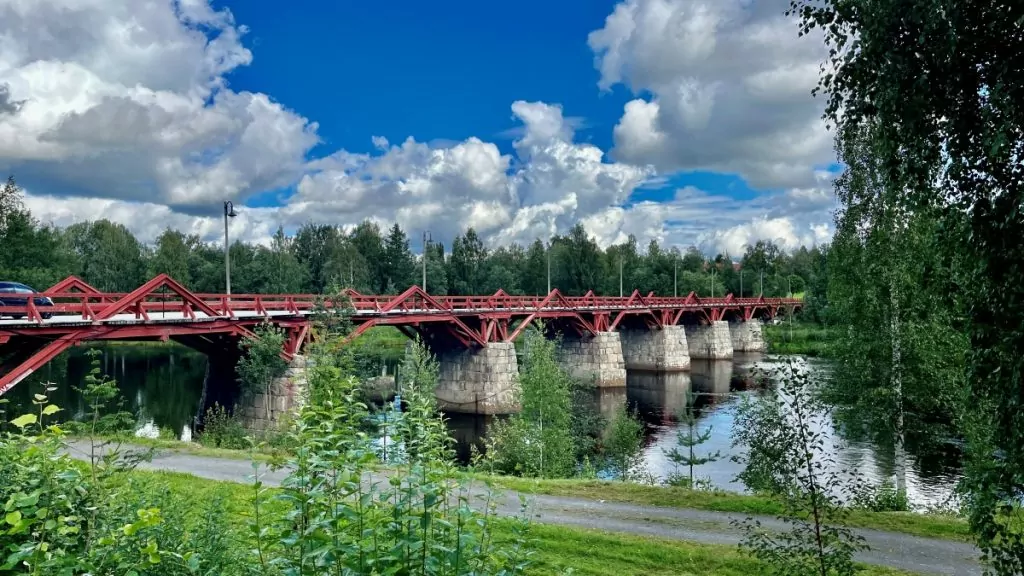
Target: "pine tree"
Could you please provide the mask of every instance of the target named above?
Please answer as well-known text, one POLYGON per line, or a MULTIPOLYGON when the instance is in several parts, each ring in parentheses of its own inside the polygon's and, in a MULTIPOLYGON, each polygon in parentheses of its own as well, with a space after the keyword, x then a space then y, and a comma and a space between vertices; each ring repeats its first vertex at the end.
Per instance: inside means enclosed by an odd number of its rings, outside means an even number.
MULTIPOLYGON (((701 456, 695 454, 694 448, 710 440, 712 427, 708 427, 702 432, 698 431, 695 409, 696 395, 691 391, 687 391, 685 404, 679 416, 681 421, 685 425, 685 429, 680 429, 677 435, 677 446, 664 452, 666 456, 676 467, 685 466, 689 469, 687 485, 692 488, 694 484, 694 467, 714 462, 721 458, 721 453, 717 451, 701 456)), ((670 484, 681 484, 681 476, 675 472, 669 479, 670 484)))

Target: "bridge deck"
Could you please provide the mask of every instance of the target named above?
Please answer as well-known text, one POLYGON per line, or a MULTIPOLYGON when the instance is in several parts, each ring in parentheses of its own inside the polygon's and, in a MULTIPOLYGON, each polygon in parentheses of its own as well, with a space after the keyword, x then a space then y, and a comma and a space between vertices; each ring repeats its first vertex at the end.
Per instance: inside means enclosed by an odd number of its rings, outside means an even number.
POLYGON ((781 308, 801 306, 800 300, 773 298, 702 298, 693 293, 683 297, 644 296, 635 291, 629 297, 601 297, 591 293, 578 297, 567 297, 555 290, 545 296, 512 296, 501 291, 489 296, 433 296, 414 286, 395 296, 366 295, 350 290, 332 298, 308 294, 252 295, 194 294, 168 276, 162 274, 130 293, 103 293, 72 276, 21 304, 8 302, 0 307, 0 395, 71 345, 90 340, 176 340, 201 349, 224 351, 226 346, 237 352, 237 339, 254 336, 253 326, 266 320, 288 331, 283 356, 290 359, 309 337, 310 317, 322 309, 346 310, 356 327, 350 338, 376 325, 398 326, 406 332, 429 330, 458 346, 485 347, 492 342, 510 342, 536 320, 559 321, 565 328, 583 335, 615 330, 624 321, 641 322, 651 329, 680 323, 685 313, 700 322, 716 322, 729 315, 746 321, 759 315, 772 316, 781 308), (36 304, 39 298, 49 298, 47 305, 36 304))

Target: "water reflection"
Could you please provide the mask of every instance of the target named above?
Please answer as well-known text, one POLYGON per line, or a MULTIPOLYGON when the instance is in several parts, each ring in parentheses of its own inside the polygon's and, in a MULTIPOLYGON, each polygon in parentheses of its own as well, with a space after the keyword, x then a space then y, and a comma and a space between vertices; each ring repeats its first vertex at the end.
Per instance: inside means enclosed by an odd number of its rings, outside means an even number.
MULTIPOLYGON (((690 374, 630 374, 628 380, 629 401, 636 404, 649 427, 649 432, 644 448, 644 460, 649 472, 662 480, 676 470, 663 453, 674 446, 681 427, 674 414, 678 413, 687 382, 698 396, 695 405, 699 430, 711 429, 710 439, 696 450, 700 453, 719 451, 724 457, 718 461, 696 468, 695 475, 709 479, 715 486, 729 490, 741 491, 745 488, 734 479, 742 468, 730 458, 737 454, 730 441, 737 408, 744 398, 757 399, 764 392, 755 385, 755 372, 771 369, 774 361, 756 356, 743 356, 730 361, 692 362, 690 374)), ((835 471, 847 471, 874 483, 893 477, 894 469, 892 446, 879 446, 864 440, 848 441, 839 435, 830 417, 823 413, 816 424, 824 438, 825 449, 832 457, 835 471)), ((915 452, 909 455, 907 484, 908 496, 912 504, 922 506, 943 504, 950 497, 958 477, 958 459, 949 452, 915 452)), ((822 363, 806 361, 808 370, 823 370, 822 363)))
MULTIPOLYGON (((710 439, 698 449, 702 452, 719 451, 727 457, 696 469, 696 474, 727 490, 743 490, 734 479, 740 469, 732 460, 731 434, 737 408, 745 396, 756 400, 764 391, 753 376, 756 370, 777 365, 774 360, 757 355, 743 355, 728 361, 693 360, 690 372, 660 373, 629 371, 625 388, 594 390, 591 407, 607 419, 621 406, 635 408, 647 425, 648 434, 644 446, 644 461, 649 473, 662 480, 674 471, 663 452, 674 446, 680 426, 677 415, 689 390, 697 394, 696 409, 699 428, 712 427, 710 439)), ((126 409, 138 414, 137 433, 151 436, 163 431, 188 440, 201 397, 207 357, 181 346, 112 346, 103 348, 100 363, 103 372, 116 379, 124 397, 126 409)), ((915 504, 941 503, 950 493, 959 475, 959 454, 955 446, 943 438, 929 438, 927 442, 914 442, 908 437, 908 494, 915 504)), ((90 364, 83 348, 77 348, 56 358, 9 392, 7 413, 19 413, 31 404, 32 394, 40 390, 41 382, 55 382, 59 388, 50 395, 53 402, 65 409, 61 416, 82 418, 88 410, 75 388, 82 385, 90 364)), ((874 480, 890 477, 894 470, 892 447, 869 441, 873 434, 850 434, 850 422, 841 436, 829 419, 821 425, 837 467, 850 469, 874 480)), ((480 445, 495 417, 448 414, 449 427, 456 440, 460 460, 468 461, 472 444, 480 445)), ((827 372, 827 363, 805 360, 807 368, 827 372)))
MULTIPOLYGON (((137 428, 144 435, 155 436, 159 430, 184 439, 190 438, 192 425, 201 396, 203 380, 207 361, 205 356, 184 347, 168 345, 164 346, 113 346, 101 348, 100 363, 101 372, 116 380, 124 401, 124 409, 138 415, 137 428)), ((31 406, 32 395, 41 391, 43 383, 52 382, 58 388, 49 394, 50 401, 64 409, 57 417, 82 419, 89 410, 77 388, 83 386, 91 365, 86 348, 74 348, 55 358, 4 396, 11 400, 6 410, 10 413, 21 412, 31 406)))

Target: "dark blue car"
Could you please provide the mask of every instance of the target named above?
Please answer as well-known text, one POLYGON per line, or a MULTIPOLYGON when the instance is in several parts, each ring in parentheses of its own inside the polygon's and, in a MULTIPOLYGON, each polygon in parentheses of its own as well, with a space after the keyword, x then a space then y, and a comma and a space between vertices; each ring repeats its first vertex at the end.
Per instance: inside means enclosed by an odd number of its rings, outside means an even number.
MULTIPOLYGON (((36 295, 37 291, 26 285, 16 282, 0 281, 0 306, 26 306, 31 293, 36 295)), ((37 296, 32 298, 36 307, 52 307, 54 302, 48 297, 41 297, 37 296)), ((15 313, 10 316, 17 319, 22 318, 25 314, 15 313)), ((48 318, 53 315, 48 313, 44 313, 40 315, 44 318, 48 318)))

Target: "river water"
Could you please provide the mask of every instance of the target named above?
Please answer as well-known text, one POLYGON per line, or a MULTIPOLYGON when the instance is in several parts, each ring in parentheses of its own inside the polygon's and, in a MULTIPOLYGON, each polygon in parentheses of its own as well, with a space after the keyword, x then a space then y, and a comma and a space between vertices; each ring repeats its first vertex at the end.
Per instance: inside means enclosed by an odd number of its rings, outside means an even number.
MULTIPOLYGON (((761 355, 740 355, 730 361, 693 361, 689 372, 664 373, 628 372, 626 389, 609 389, 595 392, 596 407, 607 416, 624 404, 636 409, 646 424, 643 465, 652 478, 663 480, 675 470, 663 453, 674 446, 681 426, 676 415, 684 403, 688 389, 697 394, 697 426, 701 431, 711 428, 710 439, 695 450, 699 453, 719 451, 723 456, 718 461, 695 468, 695 477, 709 479, 715 487, 737 491, 744 489, 735 479, 741 467, 730 458, 736 453, 730 442, 737 408, 745 396, 755 399, 764 393, 751 376, 753 369, 769 369, 780 359, 761 355)), ((160 432, 188 441, 192 436, 192 427, 201 401, 206 365, 206 356, 182 347, 156 346, 112 346, 101 349, 101 371, 118 381, 127 409, 137 415, 137 434, 154 437, 160 432)), ((90 362, 79 347, 56 358, 4 396, 11 401, 4 410, 12 415, 28 406, 43 382, 53 382, 58 388, 50 394, 51 401, 64 409, 67 416, 81 418, 88 409, 75 389, 83 384, 90 362)), ((937 505, 947 501, 959 476, 959 459, 955 450, 921 453, 908 446, 908 497, 915 506, 937 505)), ((862 440, 846 440, 826 417, 819 426, 837 469, 856 470, 861 477, 877 483, 893 474, 893 448, 862 440)), ((464 456, 470 445, 486 433, 489 418, 450 414, 450 426, 464 456)), ((799 358, 812 371, 827 370, 826 363, 799 358)))

